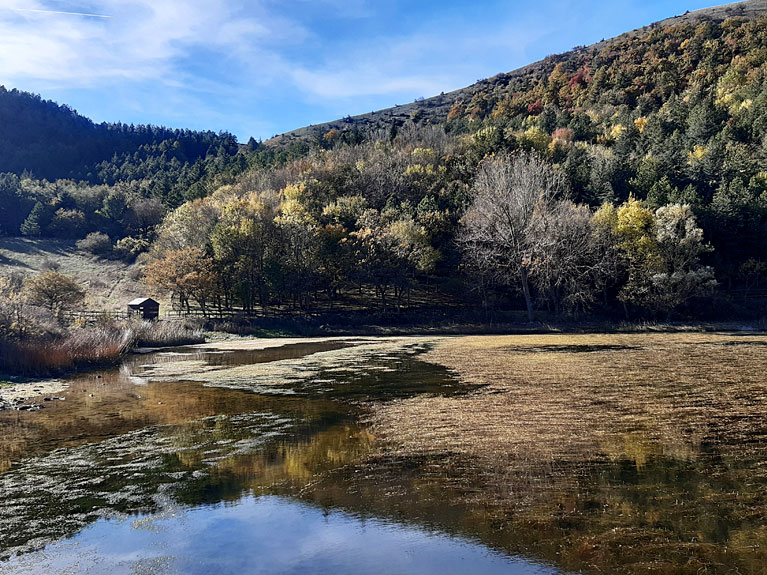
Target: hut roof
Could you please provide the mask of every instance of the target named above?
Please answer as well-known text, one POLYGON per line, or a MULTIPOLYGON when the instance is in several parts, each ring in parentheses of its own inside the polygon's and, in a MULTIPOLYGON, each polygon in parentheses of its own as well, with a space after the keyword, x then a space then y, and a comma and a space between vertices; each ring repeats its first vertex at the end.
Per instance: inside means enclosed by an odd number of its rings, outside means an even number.
POLYGON ((151 298, 136 298, 128 303, 129 306, 138 306, 143 304, 150 303, 159 305, 159 303, 151 298))

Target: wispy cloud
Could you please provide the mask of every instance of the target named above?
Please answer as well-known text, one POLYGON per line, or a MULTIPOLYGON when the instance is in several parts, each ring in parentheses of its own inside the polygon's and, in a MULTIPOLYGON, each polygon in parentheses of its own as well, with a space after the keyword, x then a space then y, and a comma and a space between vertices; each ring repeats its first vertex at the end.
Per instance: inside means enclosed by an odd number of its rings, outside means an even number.
POLYGON ((266 11, 249 9, 249 14, 243 14, 234 3, 223 0, 104 0, 95 4, 92 10, 64 10, 61 3, 38 1, 1 0, 0 5, 0 81, 13 82, 28 78, 78 86, 112 78, 140 80, 177 77, 184 72, 173 64, 175 60, 187 56, 189 51, 200 45, 214 52, 224 53, 256 39, 277 37, 286 23, 271 19, 266 11))
POLYGON ((78 16, 82 17, 105 18, 111 18, 111 16, 102 14, 86 13, 82 12, 60 11, 52 10, 30 9, 26 9, 16 8, 15 11, 20 12, 28 12, 44 14, 61 15, 78 16))

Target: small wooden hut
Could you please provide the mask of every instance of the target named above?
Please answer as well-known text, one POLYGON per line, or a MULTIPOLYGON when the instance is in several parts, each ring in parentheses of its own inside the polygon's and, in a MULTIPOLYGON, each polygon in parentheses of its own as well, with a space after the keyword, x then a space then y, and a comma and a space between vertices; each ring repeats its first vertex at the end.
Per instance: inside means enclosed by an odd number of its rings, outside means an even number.
POLYGON ((138 298, 128 302, 128 316, 139 317, 146 320, 153 320, 159 318, 159 303, 151 298, 138 298))

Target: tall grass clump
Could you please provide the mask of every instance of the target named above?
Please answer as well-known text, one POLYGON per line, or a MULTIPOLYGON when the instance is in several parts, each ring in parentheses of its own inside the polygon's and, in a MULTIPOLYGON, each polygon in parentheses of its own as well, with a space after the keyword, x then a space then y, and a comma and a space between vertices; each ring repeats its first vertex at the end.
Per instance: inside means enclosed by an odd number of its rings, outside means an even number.
POLYGON ((198 326, 184 321, 163 321, 153 322, 134 320, 126 322, 104 321, 95 326, 72 327, 57 334, 20 341, 0 337, 0 373, 24 376, 53 376, 76 370, 115 364, 132 349, 138 347, 159 347, 194 344, 204 342, 203 330, 198 326))
POLYGON ((123 330, 100 327, 75 329, 55 338, 16 342, 5 340, 0 341, 0 372, 28 376, 44 376, 57 375, 68 371, 116 363, 131 348, 132 340, 129 333, 123 330))
POLYGON ((203 343, 205 340, 202 328, 195 322, 186 320, 174 321, 170 320, 158 321, 146 321, 134 320, 129 323, 127 328, 132 334, 134 347, 157 347, 187 345, 203 343))

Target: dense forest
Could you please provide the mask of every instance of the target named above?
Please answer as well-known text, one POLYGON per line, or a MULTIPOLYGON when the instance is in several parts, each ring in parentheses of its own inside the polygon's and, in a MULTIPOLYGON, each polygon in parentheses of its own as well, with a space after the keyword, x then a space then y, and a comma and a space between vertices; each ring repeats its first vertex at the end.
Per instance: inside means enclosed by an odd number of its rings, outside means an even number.
POLYGON ((0 234, 80 239, 92 232, 107 234, 114 242, 127 237, 130 245, 148 245, 154 228, 168 211, 192 199, 205 197, 254 165, 265 166, 286 157, 287 151, 259 150, 259 143, 252 139, 241 146, 232 134, 169 129, 150 125, 96 124, 67 107, 18 90, 8 90, 0 85, 0 234))
POLYGON ((83 249, 130 258, 147 250, 146 280, 157 288, 170 290, 182 308, 253 310, 281 304, 304 308, 365 293, 369 306, 389 311, 403 308, 414 296, 500 308, 546 309, 556 314, 593 312, 662 318, 676 312, 698 315, 764 314, 763 294, 767 275, 767 16, 716 21, 703 18, 653 27, 547 59, 520 72, 499 75, 453 95, 445 115, 431 113, 428 100, 383 124, 363 125, 350 119, 301 141, 285 139, 239 146, 231 135, 90 123, 70 110, 15 91, 0 93, 4 129, 0 168, 0 228, 3 233, 81 238, 83 249))

